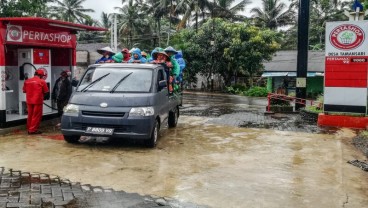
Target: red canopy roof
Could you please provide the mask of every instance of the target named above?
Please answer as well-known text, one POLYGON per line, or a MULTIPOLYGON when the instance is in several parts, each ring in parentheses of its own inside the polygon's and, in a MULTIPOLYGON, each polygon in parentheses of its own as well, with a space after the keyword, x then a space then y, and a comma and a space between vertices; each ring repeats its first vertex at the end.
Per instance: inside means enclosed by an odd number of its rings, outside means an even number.
POLYGON ((3 18, 0 18, 0 22, 7 22, 11 24, 24 26, 28 26, 41 28, 48 29, 56 29, 60 31, 107 31, 107 29, 99 27, 95 27, 79 24, 57 20, 47 19, 48 18, 32 17, 7 17, 3 18))

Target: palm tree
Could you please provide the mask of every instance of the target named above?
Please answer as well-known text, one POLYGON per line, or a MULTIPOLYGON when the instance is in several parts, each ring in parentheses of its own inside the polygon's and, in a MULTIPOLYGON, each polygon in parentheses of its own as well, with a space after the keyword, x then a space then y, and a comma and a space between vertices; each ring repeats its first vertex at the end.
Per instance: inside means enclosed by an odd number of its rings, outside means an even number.
POLYGON ((309 34, 310 46, 313 48, 323 49, 325 40, 325 30, 326 22, 331 21, 340 21, 349 19, 344 14, 344 10, 348 10, 351 5, 347 2, 340 0, 335 1, 337 2, 332 2, 328 0, 311 0, 310 17, 310 36, 309 34))
POLYGON ((101 20, 99 24, 101 27, 106 28, 110 28, 111 24, 110 18, 110 14, 103 12, 101 14, 101 20))
POLYGON ((51 9, 59 19, 66 21, 73 22, 83 23, 83 20, 88 18, 87 17, 86 12, 94 12, 94 10, 92 9, 86 9, 81 5, 87 0, 56 0, 56 6, 52 6, 51 9))
POLYGON ((129 38, 128 42, 128 46, 131 47, 133 46, 133 36, 138 38, 141 34, 145 34, 147 27, 149 27, 149 22, 145 13, 142 11, 140 1, 130 0, 126 3, 125 4, 125 0, 123 0, 123 6, 121 7, 116 7, 114 8, 118 10, 117 19, 118 17, 118 28, 120 35, 127 35, 129 38))
POLYGON ((236 21, 243 20, 246 18, 242 15, 237 14, 242 11, 244 11, 246 6, 252 2, 249 0, 242 0, 235 5, 233 5, 235 1, 236 0, 216 0, 215 2, 213 13, 213 17, 217 17, 229 20, 236 21))
POLYGON ((195 14, 195 24, 196 30, 198 29, 199 21, 199 13, 201 13, 202 19, 203 20, 205 19, 206 15, 208 15, 209 8, 211 8, 211 3, 207 0, 180 0, 175 10, 179 13, 183 14, 183 17, 177 27, 178 29, 185 28, 187 21, 191 19, 190 18, 194 10, 195 14))
POLYGON ((278 27, 285 26, 291 24, 294 16, 294 12, 292 10, 288 9, 287 10, 287 5, 279 0, 262 0, 262 8, 257 7, 252 9, 251 12, 256 23, 256 25, 263 27, 269 28, 274 30, 278 28, 278 27))

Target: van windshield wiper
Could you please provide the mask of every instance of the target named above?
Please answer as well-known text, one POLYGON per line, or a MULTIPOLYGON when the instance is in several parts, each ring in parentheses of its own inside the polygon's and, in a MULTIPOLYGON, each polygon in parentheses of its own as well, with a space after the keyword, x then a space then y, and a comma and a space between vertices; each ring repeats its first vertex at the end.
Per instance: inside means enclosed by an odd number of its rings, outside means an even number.
POLYGON ((96 83, 98 82, 110 74, 111 73, 108 73, 98 78, 89 84, 84 88, 80 91, 82 92, 85 92, 96 83))
POLYGON ((126 78, 130 76, 133 72, 132 72, 128 74, 119 80, 117 84, 114 86, 110 92, 110 93, 114 93, 117 88, 126 78))

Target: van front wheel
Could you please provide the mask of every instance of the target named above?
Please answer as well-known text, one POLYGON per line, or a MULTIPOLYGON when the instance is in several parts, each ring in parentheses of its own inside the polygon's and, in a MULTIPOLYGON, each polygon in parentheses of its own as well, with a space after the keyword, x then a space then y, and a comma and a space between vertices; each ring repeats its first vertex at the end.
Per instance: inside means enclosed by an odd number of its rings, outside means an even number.
POLYGON ((154 127, 151 133, 151 137, 145 141, 147 142, 146 143, 147 147, 154 148, 157 144, 158 137, 159 133, 159 124, 158 120, 156 120, 154 126, 154 127))

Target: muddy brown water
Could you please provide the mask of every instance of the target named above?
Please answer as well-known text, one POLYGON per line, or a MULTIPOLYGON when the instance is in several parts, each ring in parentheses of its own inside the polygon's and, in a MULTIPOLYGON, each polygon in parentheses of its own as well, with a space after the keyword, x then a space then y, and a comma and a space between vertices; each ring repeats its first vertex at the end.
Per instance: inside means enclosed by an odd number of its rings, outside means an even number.
POLYGON ((348 160, 365 158, 350 145, 351 138, 355 136, 355 132, 347 129, 338 130, 334 135, 303 133, 246 128, 237 128, 206 124, 207 118, 188 116, 181 116, 177 129, 167 129, 163 131, 158 146, 154 149, 148 149, 138 144, 90 144, 72 145, 60 140, 49 138, 58 138, 58 132, 50 131, 44 136, 30 136, 22 134, 0 137, 0 166, 26 171, 53 174, 77 182, 129 192, 167 197, 213 207, 361 207, 365 207, 368 202, 368 173, 346 163, 348 160))

